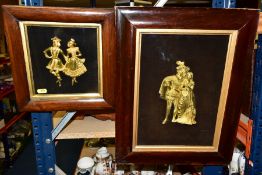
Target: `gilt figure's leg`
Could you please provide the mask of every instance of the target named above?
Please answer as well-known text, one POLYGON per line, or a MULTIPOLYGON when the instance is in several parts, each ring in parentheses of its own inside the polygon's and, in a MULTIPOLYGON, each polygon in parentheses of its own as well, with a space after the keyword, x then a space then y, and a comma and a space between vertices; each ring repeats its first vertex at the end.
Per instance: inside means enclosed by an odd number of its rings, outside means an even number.
POLYGON ((169 100, 167 100, 166 112, 165 117, 162 123, 162 124, 166 124, 166 123, 168 120, 168 116, 169 116, 172 104, 173 103, 169 100))
POLYGON ((174 109, 172 121, 173 123, 176 122, 177 114, 178 109, 177 108, 177 100, 174 100, 173 105, 174 103, 174 109))

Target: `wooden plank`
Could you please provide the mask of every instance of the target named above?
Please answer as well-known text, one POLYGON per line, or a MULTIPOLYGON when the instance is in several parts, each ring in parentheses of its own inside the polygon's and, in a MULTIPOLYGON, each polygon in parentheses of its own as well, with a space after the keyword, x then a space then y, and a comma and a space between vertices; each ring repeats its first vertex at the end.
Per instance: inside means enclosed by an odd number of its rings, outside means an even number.
MULTIPOLYGON (((110 120, 102 121, 97 119, 93 117, 86 117, 82 120, 72 120, 57 137, 56 139, 70 139, 89 138, 111 138, 115 137, 115 122, 110 120)), ((53 120, 54 125, 55 125, 60 122, 60 118, 58 117, 54 117, 53 120)))

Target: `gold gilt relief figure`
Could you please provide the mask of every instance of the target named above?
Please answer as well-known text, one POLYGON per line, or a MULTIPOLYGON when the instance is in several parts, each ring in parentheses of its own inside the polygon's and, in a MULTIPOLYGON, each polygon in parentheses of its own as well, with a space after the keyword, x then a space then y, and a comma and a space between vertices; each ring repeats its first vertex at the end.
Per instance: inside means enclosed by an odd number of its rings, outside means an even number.
POLYGON ((57 82, 60 87, 62 79, 59 73, 61 71, 63 71, 64 66, 59 56, 60 55, 64 56, 64 54, 62 50, 60 49, 61 43, 60 43, 61 41, 62 40, 57 37, 53 37, 52 39, 51 37, 52 42, 52 46, 49 47, 43 51, 46 58, 51 59, 46 67, 53 75, 57 77, 57 79, 56 84, 57 82))
POLYGON ((77 83, 76 78, 83 74, 87 71, 87 69, 83 63, 85 62, 85 59, 83 58, 78 58, 83 55, 81 53, 78 46, 77 48, 76 45, 76 43, 74 39, 71 38, 67 45, 68 47, 67 52, 66 61, 65 65, 64 70, 63 72, 68 76, 72 77, 72 85, 73 87, 74 83, 77 83))
POLYGON ((43 51, 44 54, 46 58, 51 59, 46 67, 53 75, 57 77, 57 79, 56 84, 57 82, 60 87, 62 79, 59 73, 61 71, 66 75, 72 78, 72 86, 76 83, 77 83, 76 77, 78 77, 85 73, 87 69, 84 64, 85 60, 84 58, 80 58, 82 55, 79 48, 80 47, 76 47, 76 43, 74 39, 72 38, 68 41, 67 46, 68 46, 67 51, 66 49, 67 53, 66 56, 61 48, 60 50, 61 43, 61 39, 55 36, 56 37, 51 38, 52 42, 53 42, 52 46, 49 47, 43 51), (65 64, 63 64, 62 60, 59 58, 60 54, 65 60, 65 64))
POLYGON ((174 75, 168 76, 164 78, 161 84, 159 92, 161 98, 165 100, 166 100, 166 112, 165 117, 162 123, 162 124, 166 124, 168 120, 168 116, 170 115, 172 106, 174 108, 173 113, 172 122, 176 122, 178 123, 191 125, 196 124, 196 119, 195 121, 196 114, 195 103, 195 99, 193 90, 194 88, 193 73, 191 72, 189 67, 185 66, 184 62, 180 61, 175 62, 178 66, 176 67, 177 73, 174 75))

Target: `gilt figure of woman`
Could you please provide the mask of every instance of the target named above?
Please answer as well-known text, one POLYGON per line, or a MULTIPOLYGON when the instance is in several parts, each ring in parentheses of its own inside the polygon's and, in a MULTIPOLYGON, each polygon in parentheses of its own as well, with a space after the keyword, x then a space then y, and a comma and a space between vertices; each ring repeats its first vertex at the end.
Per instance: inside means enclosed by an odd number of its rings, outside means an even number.
POLYGON ((159 92, 161 98, 165 100, 166 100, 166 111, 164 119, 162 123, 162 124, 166 124, 168 120, 168 118, 172 111, 171 110, 172 106, 174 108, 172 116, 172 122, 173 122, 190 125, 196 124, 195 115, 196 117, 195 100, 194 93, 193 91, 194 87, 193 74, 194 73, 190 72, 190 68, 184 65, 184 62, 180 61, 175 62, 178 66, 176 67, 177 71, 178 72, 174 75, 168 76, 164 78, 161 84, 159 92))
POLYGON ((68 48, 67 49, 66 61, 63 72, 64 72, 65 75, 72 77, 72 86, 77 82, 76 78, 80 76, 86 72, 87 70, 87 69, 84 64, 85 63, 85 59, 84 58, 80 58, 82 55, 79 49, 80 48, 76 46, 76 43, 74 39, 70 39, 67 44, 68 48))

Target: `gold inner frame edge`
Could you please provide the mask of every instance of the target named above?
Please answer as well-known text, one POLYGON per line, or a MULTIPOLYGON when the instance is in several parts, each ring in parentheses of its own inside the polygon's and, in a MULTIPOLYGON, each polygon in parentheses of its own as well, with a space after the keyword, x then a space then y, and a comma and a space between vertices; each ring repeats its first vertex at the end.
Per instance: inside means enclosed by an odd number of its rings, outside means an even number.
POLYGON ((135 60, 134 93, 133 116, 133 126, 132 151, 135 152, 218 152, 219 143, 224 115, 230 79, 231 77, 232 66, 237 38, 238 32, 237 30, 212 30, 190 29, 136 29, 136 51, 135 60), (137 145, 138 129, 138 116, 139 94, 140 72, 141 46, 142 36, 144 34, 171 34, 194 35, 229 35, 228 48, 226 58, 225 67, 223 75, 222 85, 220 94, 218 110, 216 119, 216 123, 213 142, 212 146, 204 146, 182 145, 137 145))
POLYGON ((20 29, 21 33, 22 43, 24 54, 24 58, 26 67, 27 77, 29 89, 30 98, 32 101, 47 100, 68 99, 68 98, 73 99, 81 99, 86 98, 90 100, 92 100, 96 99, 99 101, 101 101, 103 97, 103 73, 102 66, 103 68, 102 55, 102 25, 98 23, 73 23, 53 22, 49 22, 27 21, 20 21, 19 24, 20 29), (61 27, 72 28, 76 27, 83 28, 96 28, 97 30, 97 50, 98 72, 98 93, 84 93, 64 94, 38 94, 34 93, 35 89, 34 84, 32 67, 30 49, 29 50, 29 45, 27 29, 28 26, 51 27, 61 27))

